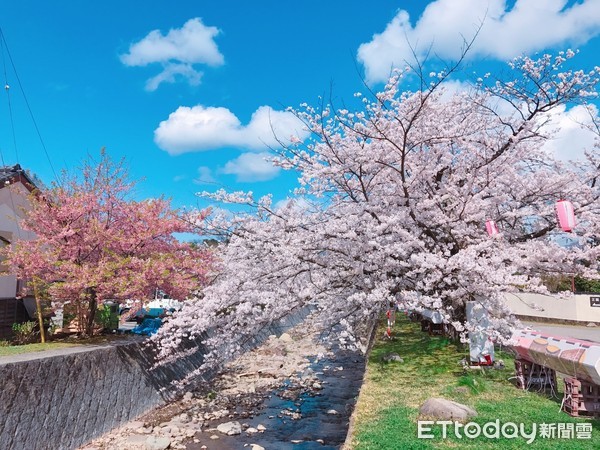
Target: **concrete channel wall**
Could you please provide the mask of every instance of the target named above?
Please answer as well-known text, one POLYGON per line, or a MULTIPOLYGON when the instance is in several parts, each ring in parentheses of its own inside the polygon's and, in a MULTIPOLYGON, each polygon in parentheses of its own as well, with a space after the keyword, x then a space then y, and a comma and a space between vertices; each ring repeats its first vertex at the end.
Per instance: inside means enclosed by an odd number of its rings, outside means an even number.
MULTIPOLYGON (((153 350, 140 342, 135 342, 86 349, 78 348, 74 350, 66 349, 60 354, 49 356, 42 353, 34 357, 11 358, 5 357, 0 358, 0 450, 51 450, 74 449, 164 403, 173 398, 172 381, 181 379, 202 364, 205 349, 197 344, 188 345, 198 350, 173 363, 151 370, 153 363, 153 350)), ((278 334, 302 322, 310 312, 306 309, 291 314, 280 322, 264 329, 243 347, 247 351, 260 344, 271 334, 278 334)), ((210 374, 206 374, 195 383, 201 383, 210 378, 210 374)))

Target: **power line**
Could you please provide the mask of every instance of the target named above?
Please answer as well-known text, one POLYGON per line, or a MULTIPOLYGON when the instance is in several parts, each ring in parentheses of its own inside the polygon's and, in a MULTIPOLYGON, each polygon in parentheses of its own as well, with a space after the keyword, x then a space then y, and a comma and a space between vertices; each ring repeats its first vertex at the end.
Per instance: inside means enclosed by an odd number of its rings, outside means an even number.
MULTIPOLYGON (((6 41, 2 28, 0 26, 0 42, 2 45, 2 51, 6 50, 8 57, 20 90, 26 105, 38 137, 55 179, 58 184, 60 184, 60 180, 55 170, 51 160, 46 146, 42 137, 28 100, 23 87, 11 54, 6 41)), ((14 138, 14 125, 13 127, 13 140, 14 138)), ((12 120, 12 108, 11 110, 11 122, 12 120)), ((9 86, 7 81, 5 86, 9 86)), ((6 77, 6 68, 5 70, 5 79, 6 77)), ((4 59, 4 52, 3 54, 3 61, 4 59)), ((10 100, 9 102, 9 109, 10 107, 10 100)))
MULTIPOLYGON (((13 116, 12 105, 10 95, 10 86, 8 81, 8 77, 6 67, 6 61, 4 49, 4 43, 0 42, 1 47, 2 45, 2 54, 3 70, 5 82, 5 90, 7 97, 12 135, 14 148, 15 150, 16 162, 19 163, 19 157, 18 148, 16 140, 16 135, 14 125, 14 120, 13 116)), ((4 161, 2 156, 2 164, 5 165, 4 161)))

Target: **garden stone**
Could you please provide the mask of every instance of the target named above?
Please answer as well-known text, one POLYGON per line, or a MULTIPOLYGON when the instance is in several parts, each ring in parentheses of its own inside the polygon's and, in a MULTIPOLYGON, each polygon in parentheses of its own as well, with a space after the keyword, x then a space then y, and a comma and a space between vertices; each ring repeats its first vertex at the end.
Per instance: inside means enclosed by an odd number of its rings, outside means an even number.
POLYGON ((265 450, 265 448, 257 444, 251 444, 251 450, 265 450))
POLYGON ((419 411, 420 415, 433 418, 442 419, 464 421, 477 415, 477 412, 473 409, 465 405, 449 400, 441 398, 430 398, 422 405, 419 411))
POLYGON ((229 422, 221 424, 217 426, 217 431, 218 431, 223 434, 230 435, 237 435, 241 434, 242 430, 241 424, 236 421, 232 421, 234 422, 229 422))
POLYGON ((597 327, 597 324, 593 322, 591 322, 587 324, 587 327, 597 327))

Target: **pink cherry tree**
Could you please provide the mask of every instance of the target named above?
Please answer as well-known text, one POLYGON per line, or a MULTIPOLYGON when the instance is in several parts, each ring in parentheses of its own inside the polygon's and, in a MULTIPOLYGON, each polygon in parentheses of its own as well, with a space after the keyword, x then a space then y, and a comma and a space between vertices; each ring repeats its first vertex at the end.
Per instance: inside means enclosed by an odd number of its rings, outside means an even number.
POLYGON ((123 160, 115 164, 103 150, 98 163, 90 157, 78 172, 63 173, 62 180, 47 191, 35 193, 32 197, 32 206, 22 226, 37 236, 32 241, 19 241, 7 251, 8 262, 19 278, 30 282, 25 285, 23 294, 32 290, 34 282, 45 286, 53 302, 74 304, 77 312, 80 334, 93 335, 95 315, 99 304, 106 299, 137 299, 150 298, 156 288, 169 293, 173 298, 184 299, 196 294, 205 285, 213 257, 209 249, 179 242, 173 234, 194 231, 188 220, 183 220, 178 211, 171 208, 170 201, 163 198, 137 201, 132 198, 135 183, 130 181, 123 160))
POLYGON ((552 56, 522 57, 512 60, 502 79, 486 76, 473 82, 468 89, 450 90, 448 82, 455 68, 425 75, 419 66, 395 73, 382 91, 370 98, 355 94, 362 106, 350 111, 322 103, 318 108, 305 105, 295 113, 312 136, 308 141, 282 147, 274 163, 299 175, 297 195, 284 206, 274 207, 269 197, 256 200, 251 193, 201 193, 216 201, 240 203, 251 207, 255 213, 218 217, 203 223, 211 234, 222 233, 228 243, 222 246, 222 272, 204 292, 203 300, 189 304, 186 312, 175 317, 156 339, 162 341, 162 356, 168 356, 179 341, 211 330, 207 343, 213 346, 215 359, 224 352, 236 353, 240 343, 267 324, 278 321, 293 311, 308 307, 312 320, 323 326, 346 325, 345 342, 355 339, 354 332, 392 301, 407 309, 433 309, 460 332, 479 329, 465 319, 465 302, 474 301, 489 312, 492 326, 485 331, 495 338, 507 339, 515 322, 503 301, 503 293, 522 291, 545 292, 542 275, 569 272, 597 278, 598 242, 600 218, 599 148, 589 148, 585 160, 566 163, 555 158, 544 145, 556 132, 549 124, 553 114, 571 104, 585 105, 595 97, 600 68, 571 70, 573 51, 552 56), (562 245, 563 234, 556 221, 555 201, 567 197, 575 206, 579 224, 570 237, 575 246, 562 245), (402 83, 416 74, 421 86, 416 90, 402 90, 402 83), (493 238, 487 235, 485 221, 494 220, 501 232, 493 238))

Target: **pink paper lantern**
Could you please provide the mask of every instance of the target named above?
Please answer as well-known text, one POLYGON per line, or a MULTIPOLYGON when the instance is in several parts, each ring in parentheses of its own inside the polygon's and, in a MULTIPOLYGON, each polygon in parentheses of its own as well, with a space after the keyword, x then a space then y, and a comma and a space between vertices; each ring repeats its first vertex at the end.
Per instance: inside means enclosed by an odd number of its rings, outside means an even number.
POLYGON ((486 229, 489 236, 494 236, 500 233, 499 232, 496 222, 492 220, 487 220, 486 223, 486 229))
POLYGON ((556 204, 556 210, 558 218, 559 224, 562 230, 566 232, 571 232, 574 228, 576 224, 575 219, 574 210, 573 206, 571 202, 566 200, 559 200, 556 204))

